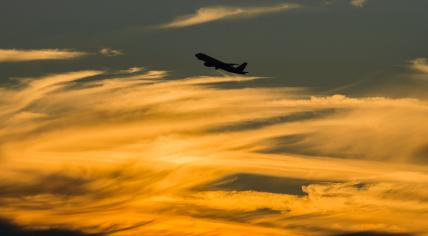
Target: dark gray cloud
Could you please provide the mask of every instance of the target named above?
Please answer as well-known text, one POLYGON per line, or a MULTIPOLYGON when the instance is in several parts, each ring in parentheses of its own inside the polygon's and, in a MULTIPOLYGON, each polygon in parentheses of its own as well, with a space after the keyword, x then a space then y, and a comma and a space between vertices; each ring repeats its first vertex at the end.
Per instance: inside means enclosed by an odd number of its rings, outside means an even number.
MULTIPOLYGON (((312 145, 311 145, 309 141, 312 136, 316 134, 313 133, 304 133, 300 134, 286 135, 273 138, 266 140, 266 142, 271 144, 270 147, 259 151, 265 153, 288 154, 298 154, 312 156, 319 156, 320 152, 312 145)), ((322 153, 326 155, 333 157, 344 157, 344 153, 338 153, 322 153)), ((347 156, 349 157, 349 152, 347 156)))
POLYGON ((240 173, 238 174, 230 175, 217 180, 211 183, 209 183, 203 186, 199 187, 200 190, 213 190, 236 191, 253 191, 275 193, 288 194, 292 195, 303 196, 307 194, 307 193, 303 191, 302 186, 306 185, 313 184, 325 183, 327 181, 319 180, 313 180, 293 178, 271 176, 246 173, 240 173))
POLYGON ((81 231, 77 230, 67 229, 61 228, 57 228, 39 229, 29 228, 16 224, 4 219, 0 219, 0 235, 5 236, 101 236, 105 234, 98 233, 94 234, 90 233, 85 233, 81 231))
POLYGON ((289 115, 271 117, 263 119, 249 121, 237 123, 228 124, 214 128, 208 131, 215 132, 232 132, 243 131, 261 128, 268 126, 280 124, 285 123, 304 121, 312 119, 322 118, 340 111, 340 109, 321 109, 319 110, 315 110, 303 112, 299 112, 288 114, 289 115))
MULTIPOLYGON (((94 233, 90 233, 84 232, 87 230, 70 229, 65 227, 57 226, 52 226, 48 228, 41 228, 41 226, 34 226, 36 225, 26 226, 17 224, 9 220, 0 218, 0 235, 5 236, 104 236, 120 232, 123 232, 139 228, 151 223, 153 221, 145 221, 125 227, 120 227, 117 225, 104 226, 102 232, 94 233)), ((94 231, 93 229, 90 231, 94 231)))
POLYGON ((360 231, 362 232, 358 232, 346 233, 337 234, 334 236, 411 236, 414 234, 406 233, 400 233, 386 232, 368 231, 360 231))
POLYGON ((318 135, 315 131, 311 133, 307 133, 288 135, 281 136, 273 138, 266 140, 266 142, 271 144, 271 147, 259 151, 262 153, 288 154, 294 154, 319 157, 320 155, 332 157, 336 158, 357 159, 364 159, 364 153, 352 152, 348 150, 339 150, 341 149, 327 151, 321 150, 321 147, 313 141, 318 135))

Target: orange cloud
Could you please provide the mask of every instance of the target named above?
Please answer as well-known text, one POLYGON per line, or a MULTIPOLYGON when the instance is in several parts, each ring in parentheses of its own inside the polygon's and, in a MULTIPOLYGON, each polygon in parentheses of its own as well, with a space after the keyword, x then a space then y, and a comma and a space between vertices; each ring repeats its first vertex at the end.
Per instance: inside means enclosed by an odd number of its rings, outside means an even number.
POLYGON ((68 50, 52 49, 25 50, 15 49, 0 49, 0 62, 21 62, 26 61, 49 60, 62 60, 73 59, 83 57, 89 55, 88 53, 84 52, 68 50))
POLYGON ((212 7, 207 7, 198 9, 195 14, 180 17, 171 22, 159 26, 159 28, 179 28, 202 24, 215 21, 230 19, 234 19, 254 17, 265 14, 269 14, 299 8, 300 6, 296 4, 279 4, 274 6, 252 7, 228 7, 224 6, 212 7))
POLYGON ((428 232, 426 224, 428 170, 425 164, 428 105, 426 101, 411 98, 395 99, 384 97, 352 98, 344 95, 318 96, 303 88, 233 88, 223 89, 206 85, 220 83, 243 83, 264 78, 254 77, 214 76, 190 77, 169 81, 167 71, 151 71, 140 68, 133 68, 109 74, 104 71, 81 71, 21 79, 18 88, 1 88, 0 108, 0 217, 8 217, 21 224, 48 228, 57 225, 116 235, 210 235, 323 235, 346 231, 428 232))

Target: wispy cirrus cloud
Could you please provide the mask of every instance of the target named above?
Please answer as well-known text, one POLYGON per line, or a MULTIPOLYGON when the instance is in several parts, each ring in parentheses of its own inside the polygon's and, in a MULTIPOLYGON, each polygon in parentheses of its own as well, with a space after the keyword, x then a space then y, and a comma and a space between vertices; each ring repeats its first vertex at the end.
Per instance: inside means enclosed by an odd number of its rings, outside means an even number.
POLYGON ((278 5, 255 7, 240 7, 220 6, 206 7, 198 9, 194 14, 183 16, 177 18, 171 22, 159 26, 156 28, 179 28, 202 24, 210 22, 223 20, 230 19, 238 19, 242 18, 255 17, 261 15, 280 12, 298 8, 301 6, 297 4, 287 4, 283 3, 278 5))
POLYGON ((385 97, 352 98, 344 95, 324 96, 309 96, 309 90, 292 88, 234 88, 224 89, 207 85, 232 82, 240 83, 261 78, 242 76, 211 76, 186 77, 169 81, 167 71, 151 71, 140 67, 110 73, 106 71, 79 71, 18 80, 20 84, 16 88, 0 87, 0 150, 0 215, 23 225, 50 226, 60 225, 72 229, 93 229, 87 232, 110 232, 117 229, 129 229, 126 233, 134 235, 168 235, 209 234, 230 235, 237 232, 261 235, 328 235, 339 232, 369 231, 398 232, 428 232, 425 222, 428 207, 427 194, 428 169, 422 165, 415 167, 412 162, 426 163, 428 126, 425 121, 428 114, 428 103, 415 99, 393 99, 385 97))
POLYGON ((107 57, 111 57, 125 55, 122 51, 116 49, 108 48, 103 48, 97 52, 88 52, 78 51, 66 49, 0 49, 0 63, 5 62, 20 62, 31 61, 54 60, 66 60, 75 59, 87 56, 98 55, 107 57))
POLYGON ((36 49, 32 50, 16 49, 0 49, 0 62, 20 62, 27 61, 50 60, 62 60, 73 59, 82 57, 90 55, 90 53, 78 51, 59 49, 36 49))

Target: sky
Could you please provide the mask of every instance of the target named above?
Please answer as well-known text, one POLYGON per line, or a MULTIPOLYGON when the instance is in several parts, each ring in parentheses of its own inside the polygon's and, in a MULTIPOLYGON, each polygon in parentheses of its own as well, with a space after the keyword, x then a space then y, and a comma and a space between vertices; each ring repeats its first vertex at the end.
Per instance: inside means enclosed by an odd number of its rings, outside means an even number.
POLYGON ((4 3, 0 10, 0 80, 0 235, 48 236, 65 235, 127 236, 132 235, 266 235, 390 236, 428 235, 428 94, 428 26, 428 2, 424 0, 322 0, 268 1, 149 0, 33 1, 15 0, 4 3), (228 63, 248 62, 247 75, 237 75, 206 67, 195 57, 195 53, 204 53, 228 63))

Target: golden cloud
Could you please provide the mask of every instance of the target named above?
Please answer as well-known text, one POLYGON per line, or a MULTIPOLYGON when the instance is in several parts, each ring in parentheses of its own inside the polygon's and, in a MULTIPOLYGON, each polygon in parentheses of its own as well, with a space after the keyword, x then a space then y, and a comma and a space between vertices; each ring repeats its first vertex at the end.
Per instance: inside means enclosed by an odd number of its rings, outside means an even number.
POLYGON ((323 235, 359 231, 410 232, 427 233, 426 219, 428 210, 427 190, 428 170, 426 166, 427 144, 426 140, 428 108, 427 101, 409 98, 397 99, 382 97, 353 98, 342 95, 318 96, 303 88, 233 88, 223 89, 207 85, 219 83, 243 83, 260 77, 206 76, 168 80, 168 72, 132 68, 109 74, 104 71, 81 71, 20 79, 17 88, 1 88, 0 108, 0 217, 6 217, 24 225, 45 228, 59 225, 73 229, 117 235, 323 235))
POLYGON ((25 50, 17 49, 0 49, 0 62, 21 62, 26 61, 49 60, 60 60, 73 59, 83 57, 89 55, 88 53, 84 52, 70 50, 52 49, 25 50))
POLYGON ((258 7, 229 7, 225 6, 211 7, 207 7, 198 9, 194 14, 179 17, 171 22, 159 26, 159 28, 179 28, 202 24, 215 21, 230 19, 234 19, 254 17, 261 15, 275 13, 289 10, 298 8, 301 6, 297 4, 278 4, 278 5, 258 7))

